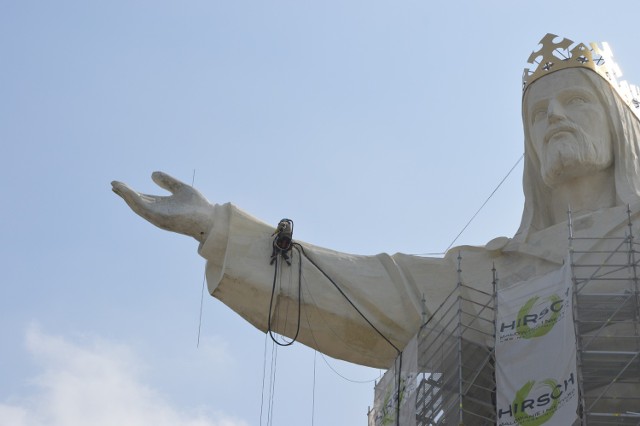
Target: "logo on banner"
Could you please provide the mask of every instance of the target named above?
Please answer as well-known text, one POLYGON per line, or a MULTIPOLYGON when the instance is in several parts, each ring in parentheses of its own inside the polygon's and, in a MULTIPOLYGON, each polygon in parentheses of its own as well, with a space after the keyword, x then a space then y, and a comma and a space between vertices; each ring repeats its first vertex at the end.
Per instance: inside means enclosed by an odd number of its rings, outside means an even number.
POLYGON ((511 404, 507 407, 502 407, 498 409, 499 425, 539 426, 544 424, 550 420, 556 413, 559 407, 576 395, 576 381, 572 372, 569 377, 559 383, 553 379, 548 379, 539 381, 531 380, 524 384, 517 392, 511 404))
POLYGON ((568 289, 563 298, 557 294, 553 294, 546 298, 542 299, 538 296, 531 297, 519 310, 515 319, 510 322, 502 322, 499 327, 499 336, 500 342, 523 339, 531 339, 541 337, 549 333, 559 321, 565 316, 569 303, 568 296, 568 289))

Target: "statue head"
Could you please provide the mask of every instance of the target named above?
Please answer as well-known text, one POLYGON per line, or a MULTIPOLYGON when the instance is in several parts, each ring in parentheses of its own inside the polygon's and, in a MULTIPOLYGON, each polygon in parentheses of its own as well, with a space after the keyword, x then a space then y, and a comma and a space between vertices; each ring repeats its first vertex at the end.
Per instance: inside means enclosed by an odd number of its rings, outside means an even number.
POLYGON ((531 55, 530 62, 536 60, 538 67, 532 72, 527 69, 523 77, 523 103, 522 112, 525 142, 525 161, 523 181, 525 204, 522 221, 515 238, 524 241, 531 233, 554 225, 551 194, 556 187, 564 182, 609 169, 613 175, 616 205, 625 205, 640 201, 640 166, 637 161, 640 150, 639 89, 617 80, 621 73, 611 59, 610 48, 602 49, 593 44, 590 50, 582 43, 569 50, 573 42, 564 38, 559 44, 554 42, 556 36, 548 34, 541 42, 542 48, 531 55))
POLYGON ((586 70, 574 68, 554 73, 533 84, 523 102, 523 117, 529 138, 531 155, 536 157, 539 164, 542 181, 551 189, 566 181, 609 168, 613 163, 611 121, 607 114, 605 100, 599 95, 606 89, 598 79, 591 81, 586 70))

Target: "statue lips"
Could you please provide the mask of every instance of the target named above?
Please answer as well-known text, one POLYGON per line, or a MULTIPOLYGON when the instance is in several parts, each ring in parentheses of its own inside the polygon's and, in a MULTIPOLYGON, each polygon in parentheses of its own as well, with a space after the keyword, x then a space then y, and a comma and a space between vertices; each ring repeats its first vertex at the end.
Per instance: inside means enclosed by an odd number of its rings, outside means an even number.
POLYGON ((544 138, 544 144, 546 145, 554 138, 559 135, 563 133, 570 133, 575 134, 577 130, 575 126, 570 123, 566 122, 559 125, 557 125, 548 130, 544 138))

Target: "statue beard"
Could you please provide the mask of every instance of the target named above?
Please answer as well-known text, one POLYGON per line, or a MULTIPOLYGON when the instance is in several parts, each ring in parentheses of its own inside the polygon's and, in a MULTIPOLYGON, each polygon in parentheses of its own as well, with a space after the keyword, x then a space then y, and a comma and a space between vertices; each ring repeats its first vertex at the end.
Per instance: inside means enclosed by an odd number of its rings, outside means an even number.
POLYGON ((582 176, 586 176, 607 169, 613 162, 613 156, 610 146, 606 141, 597 139, 586 133, 581 129, 573 126, 573 131, 554 136, 547 144, 545 152, 545 157, 542 161, 541 173, 543 180, 548 187, 554 188, 562 183, 582 176))

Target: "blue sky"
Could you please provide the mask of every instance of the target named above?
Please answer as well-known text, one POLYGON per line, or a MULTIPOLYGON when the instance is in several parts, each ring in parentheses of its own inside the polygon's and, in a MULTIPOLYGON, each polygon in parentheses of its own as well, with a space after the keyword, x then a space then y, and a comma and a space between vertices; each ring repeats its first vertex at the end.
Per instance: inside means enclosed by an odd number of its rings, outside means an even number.
MULTIPOLYGON (((232 202, 274 226, 283 216, 295 220, 296 239, 354 254, 442 252, 522 154, 521 75, 526 59, 544 33, 551 32, 580 41, 608 41, 628 80, 640 84, 636 20, 640 4, 620 1, 605 9, 600 2, 561 2, 291 1, 0 1, 0 189, 4 199, 0 224, 0 426, 159 425, 220 426, 267 425, 267 413, 273 425, 364 425, 378 371, 324 358, 301 345, 277 350, 274 392, 268 384, 273 351, 264 336, 218 301, 205 295, 199 348, 197 342, 204 260, 197 255, 195 240, 161 231, 134 215, 110 189, 111 180, 121 180, 144 192, 161 193, 149 178, 154 169, 164 171, 197 187, 213 202, 232 202)), ((517 230, 523 202, 520 165, 457 242, 479 245, 517 230)))

